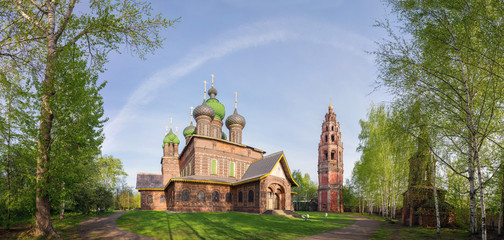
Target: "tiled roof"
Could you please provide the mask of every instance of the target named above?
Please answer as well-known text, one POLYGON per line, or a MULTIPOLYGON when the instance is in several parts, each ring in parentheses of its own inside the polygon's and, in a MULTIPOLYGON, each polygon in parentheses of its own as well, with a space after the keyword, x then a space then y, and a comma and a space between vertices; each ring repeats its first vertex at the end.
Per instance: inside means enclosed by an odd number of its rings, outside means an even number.
POLYGON ((145 188, 152 189, 158 189, 163 190, 164 188, 163 182, 163 178, 161 174, 160 174, 139 173, 137 175, 136 189, 147 189, 145 188))
POLYGON ((236 183, 237 181, 236 179, 232 178, 228 178, 215 176, 201 175, 190 175, 192 176, 188 176, 172 178, 171 180, 184 180, 203 181, 220 182, 225 183, 236 183))
POLYGON ((277 162, 282 155, 284 151, 279 151, 281 152, 274 153, 264 157, 264 158, 255 162, 254 162, 250 165, 245 173, 239 181, 243 181, 256 178, 261 177, 271 172, 277 162))

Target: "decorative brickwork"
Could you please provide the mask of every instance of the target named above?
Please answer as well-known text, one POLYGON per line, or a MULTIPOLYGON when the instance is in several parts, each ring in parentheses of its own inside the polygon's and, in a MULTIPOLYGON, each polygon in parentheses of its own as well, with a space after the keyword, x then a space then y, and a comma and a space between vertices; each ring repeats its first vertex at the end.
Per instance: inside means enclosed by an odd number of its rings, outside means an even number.
MULTIPOLYGON (((403 199, 402 220, 403 224, 408 226, 419 225, 426 227, 436 227, 436 221, 434 195, 432 180, 433 169, 432 171, 431 155, 426 147, 426 144, 419 141, 417 153, 409 159, 410 170, 409 175, 409 186, 406 192, 403 193, 403 199)), ((436 188, 440 218, 440 225, 445 226, 454 222, 452 211, 451 212, 452 206, 445 202, 445 195, 446 191, 436 188)))
POLYGON ((141 194, 141 210, 167 210, 181 212, 218 212, 235 211, 257 213, 262 213, 268 210, 293 210, 291 191, 291 186, 297 186, 292 176, 283 152, 279 152, 264 156, 264 151, 242 144, 242 132, 246 122, 245 118, 237 113, 237 99, 235 99, 235 112, 227 118, 225 122, 229 131, 230 141, 223 139, 222 130, 225 113, 224 107, 215 97, 218 91, 212 87, 209 91, 210 99, 194 109, 193 115, 196 121, 196 128, 191 124, 183 130, 186 143, 179 156, 178 148, 180 141, 171 129, 166 135, 163 144, 163 156, 161 160, 161 174, 137 174, 137 188, 141 194))
POLYGON ((319 146, 318 169, 319 184, 318 191, 318 211, 327 212, 343 212, 342 190, 343 188, 343 144, 341 140, 340 124, 336 120, 336 115, 333 111, 333 107, 329 105, 329 111, 326 113, 324 122, 322 124, 322 131, 319 146))

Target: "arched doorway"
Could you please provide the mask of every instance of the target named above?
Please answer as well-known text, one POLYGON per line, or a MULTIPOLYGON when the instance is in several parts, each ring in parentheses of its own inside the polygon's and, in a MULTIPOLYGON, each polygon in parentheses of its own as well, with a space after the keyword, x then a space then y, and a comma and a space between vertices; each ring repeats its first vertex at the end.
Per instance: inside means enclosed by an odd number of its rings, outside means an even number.
POLYGON ((280 196, 278 194, 274 194, 274 206, 275 210, 278 209, 280 209, 280 196))
POLYGON ((267 190, 267 209, 272 210, 285 209, 285 193, 282 186, 278 184, 272 184, 267 190))

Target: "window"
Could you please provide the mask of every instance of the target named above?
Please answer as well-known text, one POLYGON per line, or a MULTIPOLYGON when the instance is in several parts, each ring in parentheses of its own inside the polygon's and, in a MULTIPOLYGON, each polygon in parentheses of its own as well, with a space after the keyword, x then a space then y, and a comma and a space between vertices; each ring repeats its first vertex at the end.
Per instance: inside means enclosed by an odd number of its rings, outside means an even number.
POLYGON ((228 192, 226 195, 226 202, 232 202, 232 197, 231 193, 228 192))
POLYGON ((335 158, 335 152, 333 152, 335 151, 331 152, 331 159, 334 160, 335 158))
POLYGON ((204 191, 199 191, 197 195, 197 201, 205 201, 205 195, 204 191))
POLYGON ((254 193, 251 189, 248 194, 248 202, 254 202, 254 193))
POLYGON ((211 160, 211 174, 217 174, 217 160, 211 160))
POLYGON ((332 125, 331 130, 334 131, 334 126, 333 127, 332 125))
POLYGON ((326 134, 325 138, 325 142, 328 142, 328 136, 326 134))
POLYGON ((334 135, 331 135, 331 141, 334 142, 335 142, 335 138, 334 135))
POLYGON ((160 202, 163 203, 165 202, 165 195, 161 195, 160 198, 160 202))
POLYGON ((149 204, 153 203, 153 196, 152 195, 148 195, 147 198, 147 203, 149 203, 149 204))
POLYGON ((189 201, 189 192, 188 190, 184 190, 182 193, 182 201, 189 201))
POLYGON ((234 162, 230 162, 229 176, 234 177, 235 175, 235 164, 234 162))
POLYGON ((243 194, 240 190, 238 198, 239 203, 240 202, 244 201, 243 200, 243 194))
POLYGON ((326 126, 326 131, 328 131, 328 126, 326 126))
POLYGON ((182 174, 182 177, 185 176, 185 169, 183 169, 182 172, 181 176, 182 174))
POLYGON ((219 202, 219 193, 216 191, 214 191, 212 195, 212 201, 215 202, 219 202))
POLYGON ((328 156, 328 152, 326 151, 324 151, 324 160, 327 160, 328 156))

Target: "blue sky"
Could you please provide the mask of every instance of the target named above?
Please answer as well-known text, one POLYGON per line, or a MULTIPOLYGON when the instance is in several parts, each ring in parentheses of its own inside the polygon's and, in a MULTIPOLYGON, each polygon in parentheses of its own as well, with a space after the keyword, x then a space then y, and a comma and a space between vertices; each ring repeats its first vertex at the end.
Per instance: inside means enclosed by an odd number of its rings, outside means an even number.
POLYGON ((218 91, 217 99, 226 106, 226 117, 232 113, 234 106, 234 91, 238 92, 238 112, 248 120, 243 133, 243 143, 263 150, 269 153, 284 151, 291 170, 299 169, 317 181, 318 144, 320 139, 321 125, 328 108, 330 97, 341 126, 344 149, 344 178, 350 178, 354 163, 361 157, 356 150, 358 145, 359 119, 364 119, 371 102, 378 103, 390 100, 389 96, 383 91, 373 91, 378 72, 374 62, 374 57, 366 52, 376 48, 375 42, 384 37, 384 31, 373 26, 376 20, 387 18, 386 6, 379 1, 357 0, 320 0, 268 1, 222 0, 218 1, 195 0, 152 1, 154 12, 160 12, 169 19, 183 17, 175 28, 161 32, 166 39, 164 47, 142 61, 123 48, 121 54, 112 54, 105 73, 99 76, 109 84, 102 92, 105 104, 105 113, 109 120, 105 127, 106 140, 101 152, 121 159, 128 174, 127 181, 129 185, 135 186, 137 172, 160 173, 161 146, 165 131, 172 116, 174 128, 178 127, 182 150, 184 143, 182 131, 190 122, 190 107, 200 105, 203 99, 203 80, 211 81, 211 74, 215 74, 215 87, 218 91))

